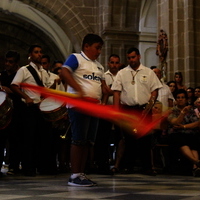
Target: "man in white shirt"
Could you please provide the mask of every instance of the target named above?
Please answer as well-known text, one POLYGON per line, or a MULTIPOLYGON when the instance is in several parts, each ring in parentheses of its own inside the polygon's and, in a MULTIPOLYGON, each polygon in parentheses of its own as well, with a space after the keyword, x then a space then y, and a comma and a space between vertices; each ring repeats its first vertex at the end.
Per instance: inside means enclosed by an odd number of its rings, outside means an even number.
POLYGON ((54 73, 53 74, 50 70, 51 63, 50 65, 50 57, 47 55, 43 55, 41 60, 41 64, 43 68, 44 69, 46 70, 49 76, 50 88, 53 89, 62 90, 59 88, 63 87, 60 85, 62 84, 60 79, 58 75, 54 73))
MULTIPOLYGON (((140 112, 142 117, 142 113, 146 113, 150 111, 158 95, 158 89, 162 87, 162 85, 159 80, 155 74, 151 69, 144 66, 140 63, 140 51, 136 48, 130 48, 127 52, 127 58, 129 65, 123 69, 119 71, 115 80, 111 88, 114 92, 114 104, 117 108, 121 107, 130 111, 136 111, 140 112)), ((149 135, 143 137, 138 141, 134 141, 134 137, 132 135, 128 134, 124 131, 125 142, 126 146, 126 153, 129 153, 127 161, 127 168, 133 168, 132 156, 129 152, 134 152, 133 148, 136 146, 136 142, 139 143, 140 150, 139 152, 141 157, 142 165, 144 173, 151 170, 151 139, 149 135)))
POLYGON ((167 86, 164 82, 163 83, 161 79, 162 77, 162 73, 160 69, 156 68, 153 69, 153 70, 155 74, 156 74, 158 78, 161 82, 163 86, 163 87, 158 90, 158 95, 157 100, 161 102, 163 106, 163 110, 161 111, 165 111, 172 107, 173 107, 173 99, 174 99, 172 94, 169 88, 169 86, 167 86))
POLYGON ((50 87, 49 77, 48 73, 43 69, 41 65, 42 51, 42 47, 38 45, 31 45, 28 52, 29 54, 30 61, 29 65, 24 66, 19 69, 12 82, 11 85, 12 90, 21 97, 27 107, 24 109, 25 115, 24 127, 25 131, 24 137, 23 150, 24 155, 23 157, 22 168, 25 176, 36 176, 36 170, 42 174, 44 173, 51 174, 55 172, 56 168, 56 160, 53 160, 52 156, 52 152, 51 144, 52 146, 51 135, 52 133, 51 126, 44 118, 39 108, 39 104, 41 101, 41 95, 28 89, 24 89, 20 88, 20 84, 23 83, 46 87, 50 87))
MULTIPOLYGON (((109 121, 100 118, 99 123, 97 135, 95 146, 95 163, 97 166, 97 173, 102 174, 108 174, 112 173, 112 169, 110 172, 109 158, 110 160, 110 142, 111 140, 116 143, 117 147, 120 139, 119 128, 115 125, 109 121), (113 137, 112 139, 110 138, 113 137)), ((108 86, 108 93, 103 95, 103 99, 102 102, 103 102, 108 105, 113 105, 113 92, 111 89, 111 87, 121 66, 120 61, 120 57, 116 54, 112 54, 109 56, 108 63, 108 69, 105 73, 104 72, 106 85, 108 86)))
POLYGON ((106 101, 106 104, 111 105, 113 105, 113 90, 112 92, 111 87, 113 83, 120 68, 120 59, 118 55, 116 54, 111 54, 109 57, 108 66, 109 70, 105 72, 105 80, 106 84, 110 90, 109 91, 107 95, 110 95, 108 96, 104 95, 104 98, 107 98, 105 99, 109 101, 106 101))

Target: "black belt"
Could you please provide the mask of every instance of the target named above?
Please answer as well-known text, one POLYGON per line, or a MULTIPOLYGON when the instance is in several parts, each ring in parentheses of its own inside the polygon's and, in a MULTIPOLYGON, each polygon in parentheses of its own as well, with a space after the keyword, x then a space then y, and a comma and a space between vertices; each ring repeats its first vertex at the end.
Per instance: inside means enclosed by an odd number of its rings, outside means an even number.
POLYGON ((140 105, 132 105, 134 106, 124 105, 122 103, 121 107, 125 109, 136 109, 141 110, 145 109, 146 104, 140 105))

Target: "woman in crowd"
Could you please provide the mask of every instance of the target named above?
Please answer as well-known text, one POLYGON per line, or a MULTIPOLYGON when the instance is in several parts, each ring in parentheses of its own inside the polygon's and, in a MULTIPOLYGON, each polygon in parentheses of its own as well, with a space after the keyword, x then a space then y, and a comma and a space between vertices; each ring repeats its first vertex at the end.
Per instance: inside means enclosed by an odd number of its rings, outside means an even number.
POLYGON ((177 90, 177 86, 175 81, 169 81, 167 84, 169 87, 173 95, 174 98, 175 96, 175 94, 177 90))
POLYGON ((172 110, 171 114, 169 115, 168 119, 170 123, 169 134, 169 139, 171 147, 173 147, 176 151, 176 149, 180 150, 181 153, 193 163, 193 175, 196 176, 200 176, 200 164, 198 152, 198 144, 199 146, 197 134, 199 133, 199 131, 200 121, 195 113, 193 108, 191 105, 187 105, 188 100, 188 96, 186 90, 182 89, 181 89, 177 91, 175 98, 177 104, 176 105, 172 110))
POLYGON ((183 77, 181 72, 175 72, 174 79, 176 83, 178 89, 182 89, 186 90, 186 86, 183 84, 183 77))

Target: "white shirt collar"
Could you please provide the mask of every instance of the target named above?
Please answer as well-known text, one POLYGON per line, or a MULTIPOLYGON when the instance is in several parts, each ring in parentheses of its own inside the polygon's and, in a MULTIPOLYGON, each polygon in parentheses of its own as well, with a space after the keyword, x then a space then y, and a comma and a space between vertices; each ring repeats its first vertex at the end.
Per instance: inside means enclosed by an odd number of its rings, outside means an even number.
POLYGON ((41 64, 39 70, 35 63, 31 62, 29 64, 36 69, 40 71, 44 69, 43 68, 41 64))

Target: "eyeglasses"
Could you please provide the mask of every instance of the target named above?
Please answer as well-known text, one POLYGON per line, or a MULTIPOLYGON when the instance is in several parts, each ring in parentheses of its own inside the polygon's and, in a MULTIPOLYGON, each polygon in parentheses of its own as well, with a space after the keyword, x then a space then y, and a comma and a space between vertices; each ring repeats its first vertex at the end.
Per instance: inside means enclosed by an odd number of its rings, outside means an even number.
POLYGON ((200 93, 200 90, 196 91, 194 91, 200 93))
POLYGON ((187 91, 187 93, 192 93, 192 91, 187 91))
POLYGON ((41 62, 42 66, 43 65, 47 64, 47 62, 41 62))

